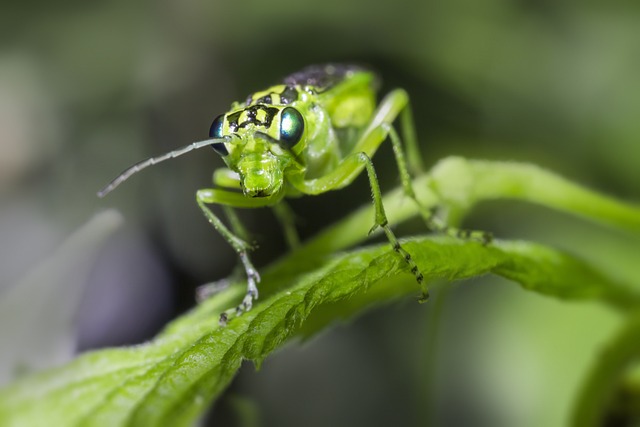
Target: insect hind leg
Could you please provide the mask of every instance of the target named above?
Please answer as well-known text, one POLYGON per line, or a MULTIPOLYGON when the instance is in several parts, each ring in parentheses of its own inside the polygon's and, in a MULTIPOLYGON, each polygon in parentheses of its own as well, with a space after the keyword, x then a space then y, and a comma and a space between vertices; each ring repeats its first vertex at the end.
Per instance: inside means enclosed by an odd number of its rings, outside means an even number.
MULTIPOLYGON (((365 151, 352 153, 344 158, 334 170, 319 178, 309 180, 291 179, 294 187, 305 194, 318 194, 343 187, 351 182, 362 170, 366 169, 371 189, 375 212, 375 224, 369 233, 375 231, 379 226, 383 230, 394 251, 400 255, 407 264, 411 272, 415 277, 423 292, 421 301, 428 299, 428 293, 423 275, 410 254, 402 246, 389 226, 382 200, 382 196, 374 167, 369 156, 365 151)), ((374 142, 379 145, 379 140, 374 142)))
POLYGON ((418 301, 425 302, 429 297, 428 289, 424 280, 424 276, 408 251, 403 248, 388 224, 388 222, 382 201, 382 197, 376 173, 371 160, 365 153, 358 153, 357 158, 360 163, 364 163, 370 183, 376 213, 375 216, 376 221, 369 233, 371 233, 379 227, 383 230, 394 251, 400 255, 408 265, 417 282, 422 289, 422 295, 418 301))
POLYGON ((424 207, 418 200, 413 189, 411 178, 407 166, 407 162, 399 136, 393 127, 389 125, 389 136, 393 146, 393 151, 400 174, 402 184, 405 194, 413 200, 418 207, 421 216, 425 224, 429 230, 442 233, 450 236, 467 240, 475 240, 485 245, 489 244, 492 240, 492 236, 489 232, 454 228, 448 225, 436 216, 435 210, 424 207))

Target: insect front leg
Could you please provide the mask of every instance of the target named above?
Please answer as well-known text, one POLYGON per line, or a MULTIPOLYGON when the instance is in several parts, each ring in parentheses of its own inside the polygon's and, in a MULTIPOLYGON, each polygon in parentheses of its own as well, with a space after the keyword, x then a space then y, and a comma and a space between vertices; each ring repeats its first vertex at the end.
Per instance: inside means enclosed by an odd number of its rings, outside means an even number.
MULTIPOLYGON (((202 189, 197 192, 196 199, 199 206, 208 220, 220 233, 227 241, 237 253, 244 268, 247 278, 247 292, 242 302, 236 309, 236 314, 239 315, 251 309, 254 299, 258 299, 258 290, 257 285, 261 278, 249 258, 248 251, 252 249, 250 244, 230 231, 218 217, 208 208, 207 204, 219 204, 228 208, 235 207, 253 208, 267 206, 274 203, 273 197, 269 198, 246 198, 242 194, 220 189, 202 189)), ((226 323, 228 313, 223 313, 220 318, 221 323, 226 323)))
MULTIPOLYGON (((234 280, 240 277, 244 274, 244 264, 238 263, 234 269, 230 278, 226 278, 212 282, 199 286, 196 290, 196 298, 199 303, 222 291, 228 287, 234 280)), ((215 170, 213 177, 213 184, 219 187, 238 190, 241 188, 240 181, 238 174, 227 168, 220 168, 215 170)), ((226 205, 222 205, 225 216, 228 218, 232 233, 243 241, 250 242, 250 236, 248 232, 241 222, 233 209, 226 205)))
MULTIPOLYGON (((284 202, 284 200, 282 200, 271 207, 283 230, 287 242, 290 248, 294 249, 298 247, 300 243, 299 237, 295 225, 295 216, 289 205, 284 202)), ((216 169, 213 178, 214 185, 239 190, 241 189, 240 179, 238 174, 227 168, 216 169)), ((248 234, 233 212, 230 212, 229 217, 231 222, 232 230, 244 240, 249 240, 248 234)))
MULTIPOLYGON (((200 286, 196 289, 196 298, 199 303, 224 290, 229 287, 230 284, 241 278, 245 271, 245 266, 241 263, 237 263, 230 277, 225 278, 212 282, 207 283, 200 286)), ((222 204, 222 208, 230 224, 232 233, 241 240, 248 243, 250 240, 250 236, 248 231, 243 225, 235 212, 231 207, 222 204)))

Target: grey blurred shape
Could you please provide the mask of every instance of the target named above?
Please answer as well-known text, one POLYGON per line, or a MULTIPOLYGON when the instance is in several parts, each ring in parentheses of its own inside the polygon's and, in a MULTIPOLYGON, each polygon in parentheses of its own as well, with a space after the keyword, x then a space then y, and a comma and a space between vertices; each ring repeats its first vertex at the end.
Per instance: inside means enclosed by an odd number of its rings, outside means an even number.
POLYGON ((73 234, 47 259, 35 267, 23 278, 0 294, 0 341, 2 345, 0 353, 0 385, 5 384, 24 373, 56 366, 72 358, 75 348, 75 334, 74 319, 96 254, 104 242, 122 223, 122 216, 116 210, 109 210, 97 214, 73 234))

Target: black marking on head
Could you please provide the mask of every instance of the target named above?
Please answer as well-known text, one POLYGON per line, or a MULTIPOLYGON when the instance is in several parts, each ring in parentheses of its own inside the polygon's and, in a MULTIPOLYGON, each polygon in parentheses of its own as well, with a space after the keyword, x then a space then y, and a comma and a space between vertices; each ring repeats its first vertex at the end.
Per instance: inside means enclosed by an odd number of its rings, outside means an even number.
POLYGON ((299 95, 298 91, 292 86, 287 85, 283 91, 280 95, 280 100, 282 104, 286 105, 291 103, 297 100, 299 95))
POLYGON ((271 126, 273 119, 277 114, 279 110, 273 107, 269 107, 261 104, 256 104, 234 113, 227 116, 227 119, 229 123, 229 127, 232 132, 237 132, 238 129, 243 128, 251 124, 268 128, 271 126), (265 116, 263 120, 258 120, 257 117, 259 111, 264 111, 265 116), (239 122, 240 118, 245 111, 246 113, 246 118, 241 122, 239 122))
POLYGON ((231 132, 236 132, 238 128, 238 121, 242 113, 242 110, 241 110, 227 116, 227 118, 231 132))
POLYGON ((322 92, 327 90, 344 80, 350 73, 361 71, 369 71, 362 66, 347 64, 331 64, 317 65, 309 66, 300 71, 285 77, 284 84, 291 85, 310 86, 322 92))
POLYGON ((260 98, 255 102, 261 104, 266 104, 271 105, 272 103, 272 99, 270 95, 267 95, 260 98))

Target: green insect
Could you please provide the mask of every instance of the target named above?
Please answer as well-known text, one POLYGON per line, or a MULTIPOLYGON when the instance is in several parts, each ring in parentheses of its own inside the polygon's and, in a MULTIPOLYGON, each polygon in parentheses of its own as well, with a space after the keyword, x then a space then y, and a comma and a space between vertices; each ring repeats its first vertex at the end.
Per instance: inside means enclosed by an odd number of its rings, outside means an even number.
MULTIPOLYGON (((289 244, 294 247, 299 243, 290 210, 283 199, 305 195, 315 195, 346 187, 365 169, 369 179, 375 208, 375 220, 372 230, 382 228, 393 249, 406 261, 426 297, 427 291, 423 276, 410 254, 401 245, 388 225, 377 177, 371 158, 383 141, 390 137, 405 193, 418 204, 411 183, 409 169, 416 173, 423 170, 407 96, 405 90, 395 89, 376 105, 376 88, 378 80, 374 73, 360 66, 336 64, 309 67, 285 78, 283 83, 250 95, 245 102, 233 103, 229 112, 218 116, 213 120, 208 139, 138 163, 126 170, 97 194, 103 197, 132 175, 149 166, 209 145, 222 157, 228 168, 216 170, 213 177, 215 188, 197 190, 197 203, 209 222, 219 231, 238 254, 247 276, 247 292, 242 302, 236 309, 237 316, 251 309, 254 299, 258 298, 259 274, 247 255, 251 249, 246 232, 231 208, 272 207, 284 230, 289 244), (230 230, 206 205, 221 204, 232 225, 230 230), (401 141, 392 124, 399 117, 409 157, 405 157, 401 141)), ((450 229, 435 220, 430 210, 421 208, 421 213, 429 228, 472 238, 472 233, 450 229)), ((228 314, 223 312, 220 322, 226 323, 228 314)), ((489 238, 484 235, 480 238, 486 243, 489 238)))

